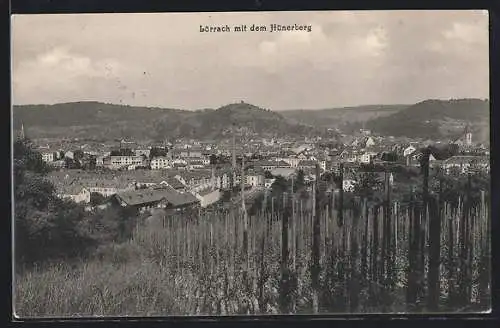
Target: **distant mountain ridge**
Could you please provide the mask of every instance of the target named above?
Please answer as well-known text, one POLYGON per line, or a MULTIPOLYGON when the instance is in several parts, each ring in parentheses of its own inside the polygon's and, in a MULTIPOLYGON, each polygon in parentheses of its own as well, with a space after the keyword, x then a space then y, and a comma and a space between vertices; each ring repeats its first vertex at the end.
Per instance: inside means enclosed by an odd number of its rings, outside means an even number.
POLYGON ((281 114, 292 120, 306 124, 318 126, 331 127, 339 127, 350 122, 363 122, 376 117, 390 115, 411 105, 406 104, 397 104, 393 105, 367 105, 347 107, 312 110, 300 110, 302 109, 280 111, 281 114))
POLYGON ((469 125, 472 130, 482 142, 489 140, 489 127, 490 117, 488 100, 474 99, 466 99, 436 100, 426 100, 410 106, 391 115, 378 117, 370 120, 366 123, 366 127, 376 133, 385 135, 430 138, 455 138, 460 136, 463 132, 465 126, 469 125))
POLYGON ((257 106, 245 103, 228 104, 217 109, 205 109, 192 111, 186 110, 143 107, 108 104, 97 102, 76 102, 51 105, 27 105, 13 106, 13 118, 14 130, 19 129, 22 123, 34 138, 52 138, 72 137, 106 139, 117 138, 151 139, 160 140, 167 138, 185 137, 200 138, 215 138, 224 136, 233 125, 237 128, 240 134, 252 134, 276 136, 291 134, 307 134, 320 133, 319 129, 312 128, 299 123, 291 122, 280 114, 257 106))
POLYGON ((460 135, 465 125, 469 124, 474 133, 483 140, 489 139, 489 101, 478 99, 455 99, 453 100, 427 100, 411 105, 372 105, 315 110, 299 110, 273 111, 243 102, 230 104, 214 109, 209 108, 192 111, 179 109, 143 107, 89 102, 66 103, 51 105, 28 105, 14 106, 13 128, 19 130, 22 122, 32 138, 53 137, 57 138, 68 137, 107 139, 118 138, 157 139, 185 137, 213 139, 226 136, 230 128, 234 125, 240 134, 267 136, 292 136, 323 135, 328 128, 337 128, 348 133, 363 127, 379 135, 427 138, 454 138, 460 135))

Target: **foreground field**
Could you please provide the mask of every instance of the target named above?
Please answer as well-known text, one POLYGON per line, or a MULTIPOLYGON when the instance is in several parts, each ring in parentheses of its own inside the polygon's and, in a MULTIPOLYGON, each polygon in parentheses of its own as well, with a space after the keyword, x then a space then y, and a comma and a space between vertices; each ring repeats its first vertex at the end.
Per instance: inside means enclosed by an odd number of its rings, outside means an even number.
POLYGON ((229 213, 188 219, 156 217, 137 227, 130 241, 101 247, 91 259, 71 264, 53 264, 42 268, 27 270, 16 277, 16 314, 22 317, 210 315, 313 313, 447 312, 487 310, 489 306, 489 214, 479 208, 470 210, 471 218, 464 222, 463 208, 445 205, 442 211, 437 264, 431 247, 420 247, 420 242, 429 246, 428 226, 416 212, 394 206, 389 217, 375 208, 366 208, 364 216, 356 217, 354 211, 345 211, 342 226, 338 221, 338 213, 331 217, 326 210, 319 220, 321 228, 318 238, 313 238, 315 221, 310 210, 293 205, 290 215, 278 212, 274 215, 261 213, 248 217, 246 226, 238 215, 229 213), (319 245, 316 281, 314 277, 315 242, 319 245), (415 238, 415 228, 422 232, 421 239, 415 238))

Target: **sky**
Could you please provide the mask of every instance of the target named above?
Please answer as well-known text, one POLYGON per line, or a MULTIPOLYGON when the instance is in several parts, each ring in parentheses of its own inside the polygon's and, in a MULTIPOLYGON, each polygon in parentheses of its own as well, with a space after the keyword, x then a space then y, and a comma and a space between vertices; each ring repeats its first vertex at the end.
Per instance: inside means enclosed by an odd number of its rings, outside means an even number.
POLYGON ((427 99, 471 98, 489 98, 488 14, 483 11, 390 11, 322 12, 198 13, 28 15, 12 16, 12 88, 14 104, 48 104, 77 101, 99 101, 118 104, 189 109, 216 108, 229 103, 243 101, 274 110, 293 109, 313 109, 372 104, 411 104, 427 99), (246 24, 248 29, 253 24, 266 26, 267 32, 200 32, 200 26, 226 26, 246 24), (311 25, 311 32, 303 31, 269 32, 269 24, 311 25))

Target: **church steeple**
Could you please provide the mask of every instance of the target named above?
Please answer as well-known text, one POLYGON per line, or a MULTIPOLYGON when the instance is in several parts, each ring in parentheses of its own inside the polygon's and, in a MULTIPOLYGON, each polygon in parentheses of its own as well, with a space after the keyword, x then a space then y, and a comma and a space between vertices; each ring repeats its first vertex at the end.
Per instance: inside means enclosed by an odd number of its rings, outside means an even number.
POLYGON ((472 133, 469 125, 468 123, 465 127, 464 131, 465 143, 468 146, 472 145, 472 133))
POLYGON ((21 130, 20 133, 19 138, 23 140, 26 139, 25 131, 24 129, 24 125, 22 122, 21 126, 21 130))

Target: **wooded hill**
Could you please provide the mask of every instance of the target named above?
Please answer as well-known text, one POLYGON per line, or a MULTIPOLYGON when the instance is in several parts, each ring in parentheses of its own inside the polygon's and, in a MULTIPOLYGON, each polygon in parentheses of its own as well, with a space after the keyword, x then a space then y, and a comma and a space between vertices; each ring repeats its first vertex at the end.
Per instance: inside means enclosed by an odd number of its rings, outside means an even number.
POLYGON ((304 109, 280 111, 280 114, 296 122, 313 126, 329 128, 339 128, 343 130, 351 126, 358 129, 364 125, 362 123, 374 118, 385 116, 388 116, 408 107, 410 105, 365 105, 362 106, 334 108, 315 110, 304 110, 304 109))
POLYGON ((207 109, 191 111, 187 110, 139 107, 99 103, 100 102, 78 102, 50 105, 32 105, 14 106, 14 129, 19 130, 22 123, 31 138, 54 137, 74 137, 103 139, 123 138, 146 139, 159 139, 181 137, 204 138, 217 138, 226 135, 233 124, 239 129, 239 133, 276 136, 317 134, 323 132, 318 129, 298 123, 291 122, 278 113, 245 103, 238 103, 226 105, 217 109, 207 109))
POLYGON ((476 137, 480 139, 484 142, 489 140, 489 101, 477 99, 454 99, 445 101, 441 100, 427 100, 408 107, 391 115, 375 118, 370 120, 366 123, 366 127, 376 133, 385 135, 428 138, 456 138, 463 134, 464 125, 469 124, 476 137))
POLYGON ((276 112, 243 102, 225 105, 217 109, 186 110, 162 108, 137 107, 96 102, 80 102, 49 105, 32 105, 14 106, 14 129, 19 130, 22 122, 30 138, 55 137, 73 137, 103 139, 128 138, 162 140, 166 138, 186 137, 215 139, 226 136, 232 125, 237 126, 239 134, 267 136, 302 136, 325 135, 328 128, 338 128, 345 133, 352 133, 363 127, 381 135, 403 136, 415 138, 455 138, 461 135, 466 124, 470 125, 476 141, 485 142, 489 141, 489 101, 477 99, 428 100, 412 105, 375 105, 315 110, 293 110, 276 112))

